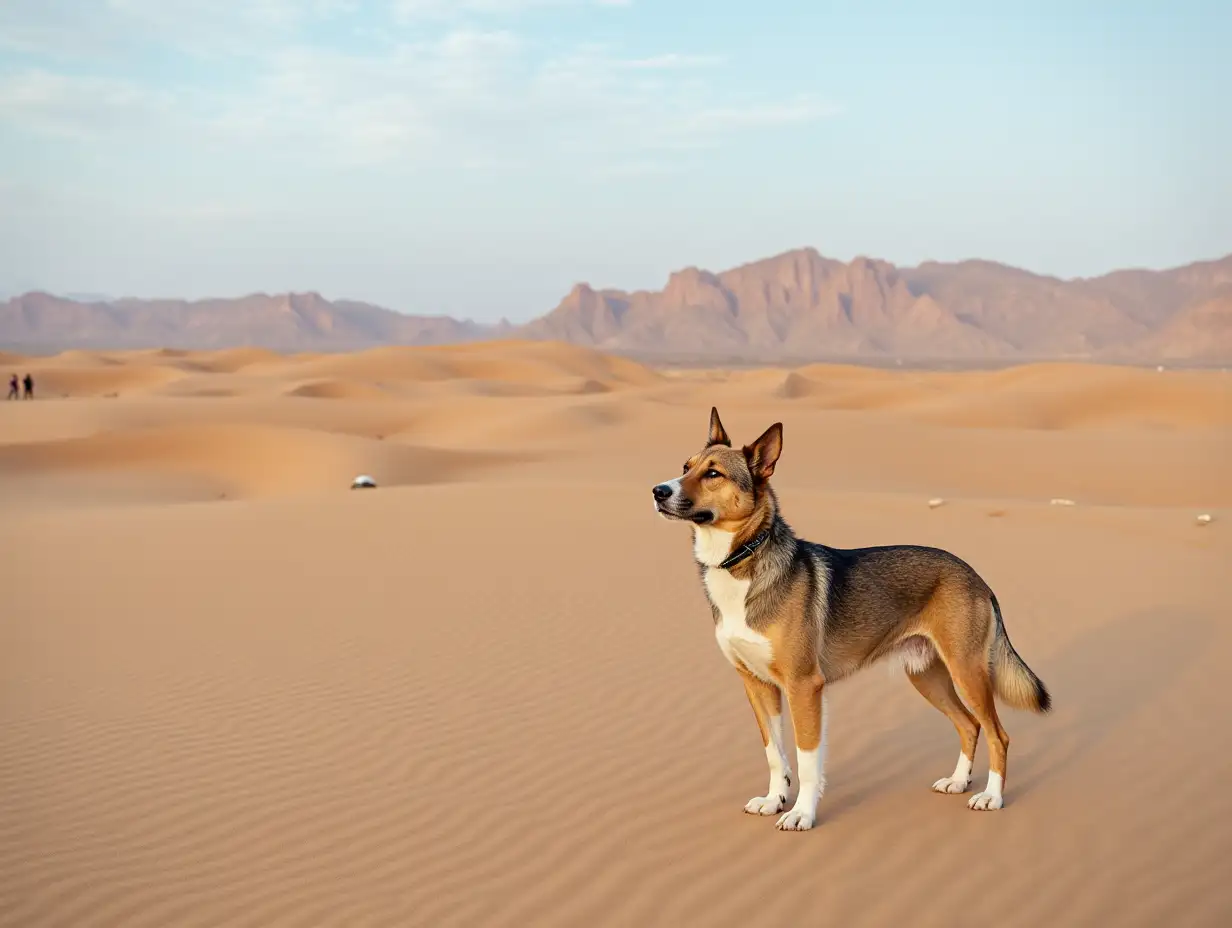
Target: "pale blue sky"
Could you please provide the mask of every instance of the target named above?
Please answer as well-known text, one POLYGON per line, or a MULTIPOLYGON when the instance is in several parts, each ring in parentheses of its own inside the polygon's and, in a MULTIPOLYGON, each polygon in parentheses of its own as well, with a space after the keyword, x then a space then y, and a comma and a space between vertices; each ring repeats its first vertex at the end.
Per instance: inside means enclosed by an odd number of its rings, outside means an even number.
POLYGON ((861 253, 901 263, 984 257, 1062 276, 1088 276, 1125 266, 1165 267, 1232 252, 1232 3, 1044 2, 1009 4, 548 0, 0 0, 0 289, 190 297, 312 289, 416 312, 524 319, 550 309, 576 280, 629 289, 662 286, 669 271, 691 264, 716 270, 806 244, 845 261, 861 253))

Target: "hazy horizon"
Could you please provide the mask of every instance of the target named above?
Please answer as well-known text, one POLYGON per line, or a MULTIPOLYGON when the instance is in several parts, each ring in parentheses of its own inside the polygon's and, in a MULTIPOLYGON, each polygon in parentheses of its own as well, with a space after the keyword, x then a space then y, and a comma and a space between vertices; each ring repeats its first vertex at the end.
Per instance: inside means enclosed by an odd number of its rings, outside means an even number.
MULTIPOLYGON (((65 291, 36 287, 18 291, 10 291, 0 288, 0 301, 34 292, 46 292, 56 297, 81 302, 117 302, 125 300, 167 300, 171 301, 224 300, 241 299, 262 294, 272 296, 284 293, 315 293, 332 302, 362 302, 408 315, 450 315, 460 321, 467 321, 496 325, 503 317, 476 318, 456 314, 400 308, 361 299, 345 293, 327 293, 308 288, 291 287, 280 290, 264 289, 240 292, 215 292, 189 296, 181 294, 159 293, 142 294, 65 291)), ((1065 277, 1044 274, 1031 268, 1017 268, 1041 276, 1055 276, 1064 282, 1096 278, 1118 271, 1138 270, 1155 272, 1166 271, 1179 267, 1219 260, 1232 254, 1228 254, 1199 257, 1182 265, 1155 267, 1138 266, 1109 268, 1094 274, 1065 277)), ((661 291, 668 280, 666 276, 659 284, 644 288, 621 287, 617 284, 597 284, 592 281, 576 281, 575 285, 583 282, 596 290, 622 290, 628 292, 639 290, 661 291)), ((563 290, 559 298, 551 305, 522 317, 504 317, 505 321, 518 324, 530 321, 549 312, 567 294, 563 290)), ((861 257, 877 260, 885 260, 901 268, 908 265, 877 255, 853 255, 843 258, 823 253, 823 257, 850 262, 861 257)), ((959 258, 947 263, 960 263, 964 261, 988 261, 1001 264, 1006 263, 978 256, 959 258)), ((777 256, 765 255, 739 263, 746 264, 777 256)), ((700 268, 716 273, 734 269, 735 265, 731 268, 700 268)), ((789 251, 797 251, 812 247, 806 245, 789 251)))
POLYGON ((576 282, 628 290, 661 288, 670 272, 690 265, 718 271, 803 246, 845 261, 862 254, 903 265, 980 258, 1066 279, 1133 267, 1163 269, 1232 253, 1232 169, 1217 152, 1232 149, 1232 127, 1214 118, 1232 85, 1232 11, 1212 3, 1177 3, 1164 10, 1110 3, 1037 5, 1030 15, 878 3, 853 12, 827 5, 577 0, 261 0, 251 3, 186 0, 15 0, 0 11, 0 290, 197 299, 289 290, 368 302, 409 313, 521 321, 549 311, 576 282))

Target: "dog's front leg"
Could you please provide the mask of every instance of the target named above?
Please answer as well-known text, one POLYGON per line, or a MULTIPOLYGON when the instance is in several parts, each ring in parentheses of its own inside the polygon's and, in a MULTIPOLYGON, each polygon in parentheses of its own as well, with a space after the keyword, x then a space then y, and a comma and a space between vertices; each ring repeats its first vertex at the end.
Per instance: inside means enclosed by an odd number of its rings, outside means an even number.
POLYGON ((825 787, 826 722, 824 690, 824 679, 817 670, 808 675, 789 680, 785 686, 791 711, 797 748, 797 770, 799 778, 799 790, 794 807, 779 818, 775 827, 781 830, 808 830, 814 826, 817 806, 825 787))
POLYGON ((770 773, 769 783, 766 794, 749 800, 744 809, 747 813, 762 815, 779 814, 786 806, 792 775, 783 744, 782 707, 781 691, 776 685, 768 683, 742 669, 741 674, 748 698, 757 720, 766 754, 770 773))

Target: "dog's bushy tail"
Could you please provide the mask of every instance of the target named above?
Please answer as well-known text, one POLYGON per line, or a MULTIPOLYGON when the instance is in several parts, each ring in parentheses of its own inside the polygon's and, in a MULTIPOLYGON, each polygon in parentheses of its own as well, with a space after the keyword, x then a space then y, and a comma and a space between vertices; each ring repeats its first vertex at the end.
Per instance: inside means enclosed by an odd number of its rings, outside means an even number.
POLYGON ((1045 685, 1016 652, 1009 639, 1003 623, 1000 607, 995 595, 991 595, 991 603, 994 615, 995 627, 991 656, 993 683, 997 695, 1011 707, 1046 714, 1051 708, 1051 696, 1045 685))

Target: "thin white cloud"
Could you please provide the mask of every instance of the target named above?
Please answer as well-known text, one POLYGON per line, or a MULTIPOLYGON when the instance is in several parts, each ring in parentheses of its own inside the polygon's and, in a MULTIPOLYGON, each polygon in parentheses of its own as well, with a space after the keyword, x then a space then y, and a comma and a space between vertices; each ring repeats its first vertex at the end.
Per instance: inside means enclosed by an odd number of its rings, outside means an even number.
MULTIPOLYGON (((474 22, 448 23, 432 32, 394 30, 358 43, 313 44, 298 27, 336 17, 345 25, 355 6, 351 0, 106 0, 112 16, 102 33, 137 29, 162 45, 241 55, 241 67, 226 72, 227 82, 156 85, 107 73, 94 76, 58 72, 52 63, 0 72, 0 121, 19 129, 64 138, 107 139, 144 131, 156 142, 216 146, 269 158, 294 157, 300 165, 323 161, 356 164, 436 162, 462 166, 560 164, 620 174, 655 173, 671 166, 671 153, 715 145, 731 134, 806 123, 837 112, 823 101, 807 97, 783 101, 753 97, 734 102, 702 78, 701 71, 724 62, 712 54, 681 51, 637 56, 601 44, 583 43, 564 51, 545 51, 539 43, 502 28, 478 28, 474 22)), ((404 16, 447 8, 493 13, 590 0, 394 0, 404 16)), ((46 0, 62 15, 85 0, 46 0)), ((26 22, 48 27, 45 9, 26 22)))
POLYGON ((284 41, 290 31, 352 13, 359 8, 359 0, 3 0, 0 4, 0 49, 79 63, 82 59, 120 61, 144 43, 158 43, 182 53, 217 56, 254 53, 284 41))
POLYGON ((452 18, 466 14, 510 15, 541 9, 572 7, 621 7, 630 5, 631 0, 391 0, 390 10, 395 21, 405 23, 452 18))
POLYGON ((755 102, 740 106, 722 106, 702 108, 688 116, 684 129, 695 132, 724 132, 801 123, 838 115, 842 112, 838 107, 806 99, 789 102, 755 102))
POLYGON ((358 0, 105 0, 105 6, 131 25, 136 23, 171 35, 184 32, 188 29, 247 25, 252 27, 282 29, 353 11, 358 8, 358 0))
POLYGON ((6 0, 0 3, 0 49, 25 55, 42 55, 56 57, 81 57, 90 54, 111 43, 110 28, 114 17, 108 8, 78 0, 6 0))
POLYGON ((720 64, 724 60, 721 56, 705 55, 689 55, 674 53, 668 53, 649 57, 628 60, 623 64, 629 68, 643 70, 671 70, 702 67, 720 64))
POLYGON ((653 176, 663 176, 683 173, 684 169, 679 165, 663 161, 647 160, 631 160, 606 163, 599 163, 589 170, 589 176, 599 179, 618 178, 637 178, 653 176))
POLYGON ((0 120, 44 134, 75 139, 88 139, 104 134, 129 133, 165 123, 174 110, 174 96, 170 93, 121 80, 97 77, 81 77, 55 73, 40 69, 31 70, 0 77, 0 120))

